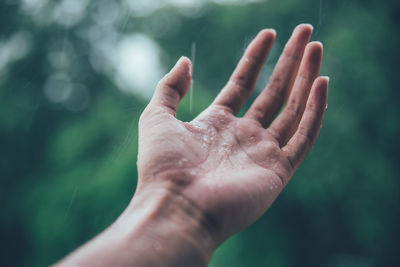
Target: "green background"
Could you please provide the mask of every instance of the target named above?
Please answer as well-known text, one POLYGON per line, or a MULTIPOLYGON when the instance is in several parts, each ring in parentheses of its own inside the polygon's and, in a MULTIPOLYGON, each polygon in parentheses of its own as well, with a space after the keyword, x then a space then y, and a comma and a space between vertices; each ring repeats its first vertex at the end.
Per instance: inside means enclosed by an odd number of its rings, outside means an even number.
POLYGON ((1 0, 0 7, 0 253, 0 266, 42 266, 51 264, 104 229, 119 215, 132 197, 136 185, 137 121, 159 76, 151 74, 152 68, 129 58, 125 60, 136 66, 134 77, 147 78, 144 84, 121 84, 118 80, 120 61, 112 62, 120 41, 129 36, 139 36, 152 46, 159 75, 164 74, 181 55, 191 56, 192 43, 196 44, 193 108, 191 113, 188 96, 179 107, 179 119, 190 120, 210 103, 228 78, 245 47, 260 29, 272 27, 278 31, 277 40, 257 85, 257 93, 262 89, 293 27, 302 22, 312 23, 315 28, 312 38, 324 43, 324 61, 321 73, 331 77, 327 111, 318 142, 290 183, 267 213, 252 226, 226 241, 214 254, 210 266, 320 266, 335 267, 358 266, 396 266, 400 264, 398 239, 400 235, 399 162, 399 57, 400 37, 398 33, 400 8, 399 1, 336 0, 202 1, 180 0, 166 1, 124 0, 116 1, 74 0, 1 0))

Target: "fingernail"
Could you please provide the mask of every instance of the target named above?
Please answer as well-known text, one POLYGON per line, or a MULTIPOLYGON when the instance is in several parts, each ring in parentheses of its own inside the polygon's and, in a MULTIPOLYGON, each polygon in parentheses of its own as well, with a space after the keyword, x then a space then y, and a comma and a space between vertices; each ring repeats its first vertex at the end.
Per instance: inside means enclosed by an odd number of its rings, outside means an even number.
POLYGON ((270 32, 274 33, 275 36, 277 33, 275 29, 271 28, 267 30, 272 31, 270 32))
POLYGON ((327 80, 328 84, 330 80, 330 77, 328 76, 322 76, 320 77, 326 80, 327 80))
POLYGON ((257 35, 258 36, 262 35, 262 34, 267 32, 272 33, 276 36, 276 32, 275 29, 269 28, 268 29, 264 29, 260 31, 259 32, 257 35))
POLYGON ((311 29, 312 31, 314 29, 313 25, 309 23, 304 23, 303 25, 309 26, 311 29))
POLYGON ((321 47, 323 47, 323 43, 320 41, 313 41, 309 43, 317 43, 321 45, 321 47))

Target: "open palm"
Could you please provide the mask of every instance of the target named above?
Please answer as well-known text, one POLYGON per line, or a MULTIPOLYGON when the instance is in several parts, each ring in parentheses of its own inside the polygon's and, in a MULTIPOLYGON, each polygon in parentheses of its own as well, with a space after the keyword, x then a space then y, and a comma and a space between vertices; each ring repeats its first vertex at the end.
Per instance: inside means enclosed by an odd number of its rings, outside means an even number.
POLYGON ((322 45, 318 42, 309 42, 312 31, 312 26, 303 24, 296 27, 282 54, 266 87, 257 98, 243 117, 239 119, 236 115, 253 90, 257 77, 275 38, 275 32, 271 30, 264 30, 251 42, 229 81, 211 105, 191 122, 181 122, 176 117, 176 109, 179 102, 189 88, 191 81, 191 64, 189 59, 181 58, 172 70, 161 80, 151 101, 142 115, 140 120, 139 153, 138 161, 139 179, 138 189, 157 185, 167 188, 173 192, 182 196, 205 212, 214 224, 216 239, 220 241, 253 222, 264 213, 281 191, 311 148, 318 134, 326 104, 328 81, 327 77, 318 77, 322 55, 322 45), (284 103, 288 102, 282 113, 278 115, 284 103))

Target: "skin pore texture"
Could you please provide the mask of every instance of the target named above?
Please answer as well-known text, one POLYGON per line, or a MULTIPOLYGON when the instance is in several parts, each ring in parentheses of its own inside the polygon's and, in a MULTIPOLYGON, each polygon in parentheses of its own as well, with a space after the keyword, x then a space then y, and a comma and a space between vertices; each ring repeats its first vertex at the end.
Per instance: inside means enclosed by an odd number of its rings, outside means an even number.
POLYGON ((192 76, 192 65, 187 57, 181 57, 171 71, 160 81, 150 102, 142 114, 139 123, 138 183, 135 195, 127 208, 115 223, 95 238, 59 262, 58 266, 206 266, 216 248, 230 236, 253 223, 267 210, 283 189, 314 144, 320 128, 327 101, 328 78, 319 76, 323 48, 321 42, 309 42, 313 30, 310 24, 301 24, 295 28, 278 61, 267 85, 251 105, 243 117, 236 116, 253 91, 257 78, 275 39, 276 33, 270 29, 263 29, 249 45, 226 85, 207 109, 190 122, 182 122, 175 117, 178 104, 190 87, 192 76))

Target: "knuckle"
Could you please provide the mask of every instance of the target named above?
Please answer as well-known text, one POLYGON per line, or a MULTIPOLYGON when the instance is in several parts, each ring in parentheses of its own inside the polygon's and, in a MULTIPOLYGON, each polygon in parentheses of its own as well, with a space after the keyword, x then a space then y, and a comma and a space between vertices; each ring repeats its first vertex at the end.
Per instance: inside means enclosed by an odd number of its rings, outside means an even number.
POLYGON ((283 86, 281 85, 285 82, 284 81, 282 77, 278 75, 274 75, 271 79, 270 81, 270 85, 272 88, 276 88, 279 89, 279 88, 283 86))
POLYGON ((309 148, 312 146, 314 137, 312 133, 311 133, 303 126, 299 126, 298 132, 301 137, 302 137, 306 147, 309 148))
POLYGON ((245 91, 249 90, 250 87, 249 82, 247 77, 243 75, 239 75, 235 77, 231 82, 234 88, 236 88, 239 92, 241 91, 245 91))
POLYGON ((290 103, 286 108, 286 113, 291 117, 296 119, 300 117, 302 115, 303 111, 301 107, 295 103, 290 103))

